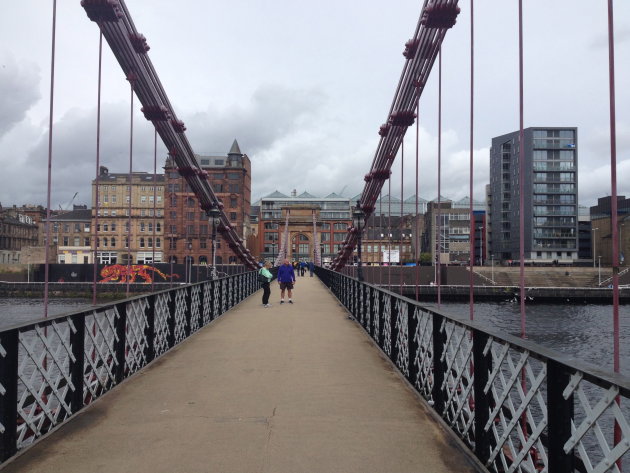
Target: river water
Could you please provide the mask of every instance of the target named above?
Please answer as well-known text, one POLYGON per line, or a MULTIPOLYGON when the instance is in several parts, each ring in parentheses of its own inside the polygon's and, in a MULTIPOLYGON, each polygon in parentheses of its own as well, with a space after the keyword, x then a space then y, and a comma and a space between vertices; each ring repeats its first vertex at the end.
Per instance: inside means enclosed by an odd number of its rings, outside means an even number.
MULTIPOLYGON (((526 329, 528 338, 536 343, 598 366, 612 370, 613 362, 612 307, 603 305, 531 304, 526 307, 526 329)), ((518 303, 475 303, 475 320, 496 330, 518 336, 520 332, 520 309, 518 303)), ((43 299, 4 298, 0 300, 0 329, 16 324, 38 319, 43 317, 43 299)), ((622 373, 630 376, 630 306, 620 306, 620 333, 621 367, 622 373)), ((49 316, 75 311, 91 305, 91 299, 56 299, 49 300, 49 316)), ((442 311, 462 317, 469 317, 469 303, 444 302, 442 306, 442 311)))

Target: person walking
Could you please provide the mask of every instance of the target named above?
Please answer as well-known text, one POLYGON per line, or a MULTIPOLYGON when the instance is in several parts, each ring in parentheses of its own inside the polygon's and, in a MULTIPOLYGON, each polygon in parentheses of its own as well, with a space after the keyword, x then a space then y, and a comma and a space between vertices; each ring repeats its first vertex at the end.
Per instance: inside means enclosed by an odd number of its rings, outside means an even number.
POLYGON ((271 267, 271 263, 267 260, 259 271, 259 279, 261 282, 263 290, 262 303, 265 308, 271 307, 271 304, 269 304, 269 298, 271 293, 270 284, 273 276, 269 269, 271 267))
POLYGON ((314 263, 313 261, 309 261, 308 263, 308 267, 310 275, 310 277, 313 277, 314 273, 314 263))
POLYGON ((293 305, 292 296, 292 292, 296 279, 295 272, 293 266, 290 264, 288 259, 284 259, 283 263, 278 269, 278 280, 281 292, 281 299, 280 303, 284 305, 284 301, 285 289, 288 293, 288 302, 293 305))

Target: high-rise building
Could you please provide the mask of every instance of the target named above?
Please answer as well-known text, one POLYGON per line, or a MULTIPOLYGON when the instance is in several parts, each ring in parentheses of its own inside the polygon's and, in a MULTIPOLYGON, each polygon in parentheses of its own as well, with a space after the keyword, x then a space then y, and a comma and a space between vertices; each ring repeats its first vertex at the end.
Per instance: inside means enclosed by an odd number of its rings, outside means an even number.
POLYGON ((520 251, 520 195, 524 197, 524 258, 526 262, 551 263, 555 261, 569 263, 578 260, 578 214, 577 203, 578 189, 577 174, 578 166, 577 127, 531 127, 524 130, 523 154, 524 158, 523 190, 518 187, 520 174, 519 157, 520 144, 518 131, 493 138, 490 153, 490 189, 491 201, 490 226, 492 230, 490 253, 494 259, 519 261, 520 251))
MULTIPOLYGON (((207 264, 211 263, 212 236, 212 226, 205 212, 200 208, 198 200, 177 168, 173 160, 168 158, 164 167, 166 179, 165 209, 165 235, 167 242, 165 249, 165 261, 180 263, 207 264)), ((196 155, 197 162, 207 174, 209 183, 219 200, 223 205, 223 209, 239 237, 246 241, 250 235, 249 221, 251 212, 251 163, 249 157, 242 153, 236 139, 227 155, 196 155)), ((217 237, 216 264, 231 264, 240 262, 228 245, 222 245, 221 238, 217 232, 217 237)))

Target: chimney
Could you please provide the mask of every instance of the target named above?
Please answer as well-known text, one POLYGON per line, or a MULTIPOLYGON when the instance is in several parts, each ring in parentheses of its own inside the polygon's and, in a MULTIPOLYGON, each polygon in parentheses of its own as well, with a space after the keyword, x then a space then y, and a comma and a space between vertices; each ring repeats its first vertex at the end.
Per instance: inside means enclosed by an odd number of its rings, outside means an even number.
POLYGON ((296 197, 297 196, 297 192, 296 189, 293 189, 291 193, 292 198, 293 197, 296 197))

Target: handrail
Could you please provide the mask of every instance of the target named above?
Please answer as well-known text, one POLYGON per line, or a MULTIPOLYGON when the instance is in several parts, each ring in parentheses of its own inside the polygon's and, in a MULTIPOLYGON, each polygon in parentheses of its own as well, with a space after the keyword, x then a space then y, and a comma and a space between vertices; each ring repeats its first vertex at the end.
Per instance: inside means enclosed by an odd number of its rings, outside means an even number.
POLYGON ((71 418, 79 411, 186 338, 219 317, 259 288, 255 270, 236 275, 126 299, 44 319, 18 324, 0 331, 0 461, 4 461, 42 436, 71 418))
POLYGON ((411 384, 429 403, 451 429, 490 471, 606 471, 630 451, 630 430, 628 426, 628 409, 619 409, 618 402, 626 407, 630 399, 630 378, 574 359, 526 340, 489 329, 478 322, 456 317, 422 305, 413 300, 337 272, 317 267, 315 272, 411 384), (621 426, 621 438, 615 442, 612 434, 617 424, 621 426))

